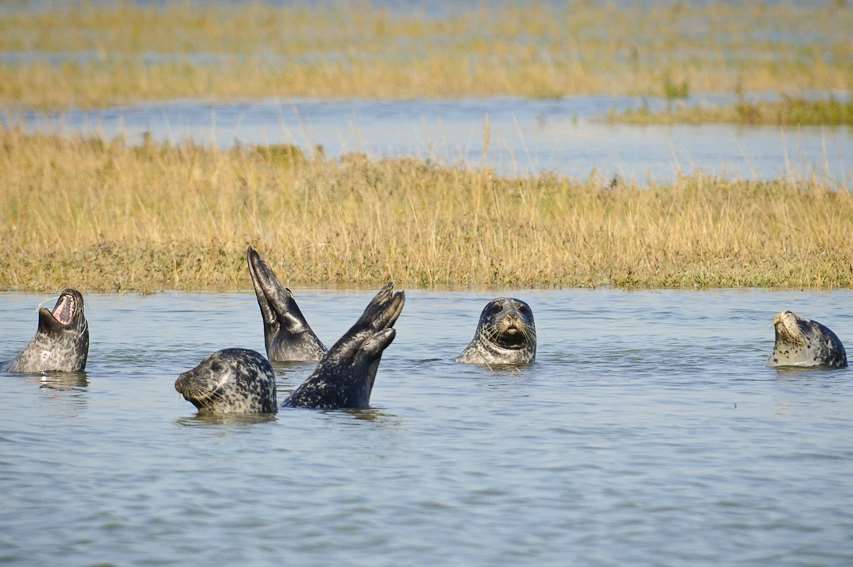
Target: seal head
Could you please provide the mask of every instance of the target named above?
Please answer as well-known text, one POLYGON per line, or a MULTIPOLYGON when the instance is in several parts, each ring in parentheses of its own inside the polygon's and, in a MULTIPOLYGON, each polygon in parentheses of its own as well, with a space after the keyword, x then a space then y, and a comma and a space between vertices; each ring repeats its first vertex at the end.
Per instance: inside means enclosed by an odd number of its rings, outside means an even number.
POLYGON ((489 302, 483 310, 473 339, 457 359, 460 363, 491 365, 520 365, 532 363, 535 359, 536 351, 536 331, 532 310, 526 302, 513 298, 498 298, 489 302))
POLYGON ((298 387, 284 403, 283 407, 298 407, 320 409, 335 409, 346 408, 361 409, 368 408, 377 370, 384 350, 395 338, 394 324, 402 311, 405 301, 404 291, 394 291, 393 284, 389 283, 372 299, 359 319, 332 347, 322 359, 314 372, 303 384, 298 387))
POLYGON ((197 407, 200 413, 213 414, 252 414, 277 412, 276 385, 274 372, 269 362, 260 354, 252 350, 232 348, 218 351, 204 359, 198 366, 180 375, 175 383, 175 389, 188 401, 197 407))
POLYGON ((801 318, 791 311, 786 311, 776 315, 773 321, 775 336, 775 343, 773 352, 768 363, 772 367, 810 367, 843 368, 847 366, 847 359, 844 347, 840 340, 831 329, 818 322, 801 318))
POLYGON ((25 373, 36 372, 79 372, 84 370, 87 362, 89 342, 88 323, 84 314, 84 303, 82 293, 70 288, 62 291, 53 309, 41 307, 38 312, 38 324, 36 335, 23 351, 9 366, 8 371, 25 373))
POLYGON ((326 348, 310 327, 293 297, 291 290, 283 286, 274 273, 256 251, 250 246, 247 251, 247 259, 251 278, 263 319, 264 333, 266 350, 269 360, 276 362, 318 360, 325 354, 326 348))

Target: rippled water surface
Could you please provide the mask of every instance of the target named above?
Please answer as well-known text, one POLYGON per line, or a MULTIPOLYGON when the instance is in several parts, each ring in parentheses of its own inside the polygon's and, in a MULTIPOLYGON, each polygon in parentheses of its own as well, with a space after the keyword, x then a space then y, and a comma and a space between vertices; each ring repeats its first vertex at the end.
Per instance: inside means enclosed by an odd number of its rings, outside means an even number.
MULTIPOLYGON (((623 111, 647 104, 654 110, 666 106, 662 100, 607 96, 581 96, 555 100, 504 98, 453 100, 366 101, 352 100, 277 100, 237 103, 213 103, 189 101, 144 104, 91 111, 77 110, 51 115, 36 113, 0 117, 0 123, 23 124, 29 131, 99 134, 108 137, 126 135, 129 142, 138 143, 147 131, 153 139, 177 142, 187 140, 226 147, 235 144, 296 144, 310 152, 319 144, 331 158, 350 152, 362 152, 374 157, 412 156, 444 163, 491 167, 501 175, 522 175, 547 171, 584 178, 595 172, 607 177, 617 175, 641 182, 648 180, 668 181, 680 174, 700 170, 717 176, 757 179, 816 176, 843 186, 853 177, 853 129, 842 127, 797 127, 713 125, 638 126, 605 124, 602 120, 610 111, 623 111)), ((722 96, 693 97, 688 104, 732 104, 735 98, 722 96)))
MULTIPOLYGON (((455 364, 453 360, 470 338, 488 292, 409 292, 396 340, 383 357, 369 412, 284 410, 274 418, 223 422, 204 420, 172 389, 175 377, 214 350, 234 345, 264 350, 258 308, 251 294, 90 295, 86 298, 92 341, 86 375, 0 375, 0 562, 25 565, 87 564, 488 564, 518 562, 542 564, 787 564, 850 565, 853 555, 853 371, 778 371, 764 366, 772 345, 772 313, 788 307, 828 324, 850 345, 853 340, 853 294, 746 291, 699 292, 513 291, 533 305, 539 334, 539 357, 531 368, 509 372, 455 364)), ((356 320, 372 293, 297 290, 297 298, 318 335, 329 344, 356 320)), ((54 297, 3 292, 0 296, 0 361, 13 357, 34 332, 37 305, 54 297)), ((313 370, 310 363, 277 367, 281 399, 313 370)))

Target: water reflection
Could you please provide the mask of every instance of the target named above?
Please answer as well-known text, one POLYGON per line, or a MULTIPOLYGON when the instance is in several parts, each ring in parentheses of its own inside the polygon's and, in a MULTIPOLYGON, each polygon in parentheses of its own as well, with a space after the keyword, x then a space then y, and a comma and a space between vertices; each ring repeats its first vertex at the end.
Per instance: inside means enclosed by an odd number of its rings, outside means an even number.
POLYGON ((89 383, 86 372, 49 372, 39 375, 38 382, 41 388, 55 390, 85 390, 89 383))
POLYGON ((369 408, 365 409, 350 409, 338 410, 350 416, 355 420, 359 421, 381 423, 386 423, 396 419, 396 416, 381 409, 375 408, 369 408))
POLYGON ((175 423, 183 426, 192 427, 223 426, 249 426, 262 423, 269 423, 277 421, 276 414, 229 415, 217 415, 199 411, 196 415, 178 418, 175 423))

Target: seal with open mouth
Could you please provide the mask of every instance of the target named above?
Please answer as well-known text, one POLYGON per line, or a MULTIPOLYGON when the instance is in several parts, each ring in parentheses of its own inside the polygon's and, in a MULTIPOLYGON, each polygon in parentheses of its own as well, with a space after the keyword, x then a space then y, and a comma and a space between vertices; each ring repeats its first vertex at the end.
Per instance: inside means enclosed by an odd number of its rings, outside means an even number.
POLYGON ((535 359, 536 351, 536 331, 532 310, 528 304, 521 300, 513 298, 498 298, 489 302, 483 310, 473 339, 457 359, 460 363, 491 365, 520 365, 532 363, 535 359))
POLYGON ((10 364, 7 370, 11 372, 30 373, 55 371, 60 372, 78 372, 84 370, 87 362, 89 342, 88 322, 85 318, 83 296, 76 290, 68 288, 62 291, 53 309, 40 308, 38 312, 38 325, 36 335, 23 351, 10 364))
POLYGON ((283 286, 274 273, 255 250, 250 246, 247 251, 247 259, 251 278, 263 319, 265 342, 267 357, 273 362, 319 360, 326 353, 326 348, 310 327, 293 297, 291 290, 283 286))
POLYGON ((233 348, 218 351, 207 357, 193 369, 181 374, 175 382, 175 389, 188 401, 197 407, 200 413, 211 414, 244 414, 277 413, 277 405, 275 375, 269 362, 257 352, 246 349, 233 348))
POLYGON ((404 291, 395 291, 389 282, 370 302, 359 319, 327 352, 312 375, 289 396, 282 406, 321 409, 340 409, 345 408, 360 409, 369 408, 369 402, 377 371, 383 352, 394 340, 396 331, 393 327, 403 308, 405 301, 404 291))
POLYGON ((773 321, 775 336, 775 343, 773 352, 768 363, 771 367, 810 367, 843 368, 847 366, 847 359, 844 347, 840 340, 831 329, 816 321, 803 319, 789 310, 776 315, 773 321))

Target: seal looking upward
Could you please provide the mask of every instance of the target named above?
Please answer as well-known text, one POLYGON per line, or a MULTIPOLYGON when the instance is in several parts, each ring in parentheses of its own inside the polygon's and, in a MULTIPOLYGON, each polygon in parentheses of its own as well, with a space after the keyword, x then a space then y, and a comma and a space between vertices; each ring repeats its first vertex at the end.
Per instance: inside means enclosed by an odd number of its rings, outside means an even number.
POLYGON ((84 314, 84 305, 82 293, 70 288, 62 291, 53 309, 41 307, 38 312, 38 324, 35 336, 32 340, 7 368, 9 372, 31 373, 56 371, 61 372, 78 372, 84 370, 87 362, 89 342, 88 323, 84 314))
POLYGON ((773 321, 775 336, 775 343, 773 352, 768 363, 771 367, 810 367, 843 368, 847 366, 847 359, 844 347, 840 340, 832 330, 818 322, 801 318, 791 311, 786 311, 776 315, 773 321))
POLYGON ((532 310, 528 304, 516 298, 498 298, 487 303, 483 310, 473 339, 457 359, 460 363, 491 365, 520 365, 532 363, 535 359, 536 351, 536 331, 532 310))
POLYGON ((274 273, 255 250, 250 245, 247 250, 247 259, 251 278, 261 312, 263 321, 266 352, 269 360, 274 362, 319 360, 326 353, 326 348, 310 327, 294 299, 291 291, 282 285, 274 273))
POLYGON ((233 348, 219 351, 210 355, 194 368, 181 374, 175 382, 175 389, 188 401, 195 405, 201 413, 214 414, 242 414, 277 413, 277 405, 275 375, 269 362, 260 354, 252 350, 233 348))
POLYGON ((393 284, 389 283, 372 299, 357 322, 336 342, 321 360, 313 374, 288 397, 282 407, 298 407, 320 409, 338 409, 343 408, 364 409, 369 407, 369 402, 377 371, 383 352, 395 338, 394 324, 402 311, 405 301, 404 291, 393 291, 393 284))

